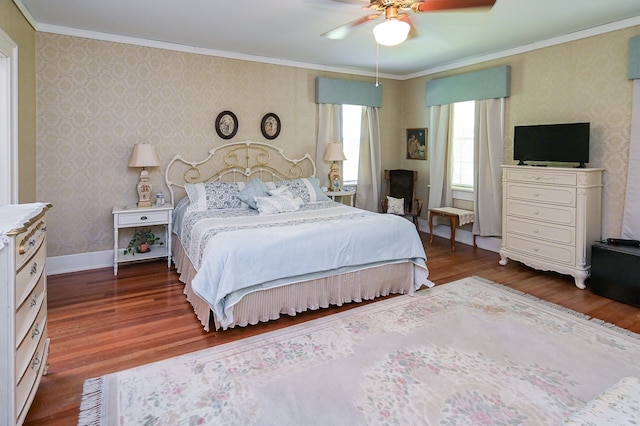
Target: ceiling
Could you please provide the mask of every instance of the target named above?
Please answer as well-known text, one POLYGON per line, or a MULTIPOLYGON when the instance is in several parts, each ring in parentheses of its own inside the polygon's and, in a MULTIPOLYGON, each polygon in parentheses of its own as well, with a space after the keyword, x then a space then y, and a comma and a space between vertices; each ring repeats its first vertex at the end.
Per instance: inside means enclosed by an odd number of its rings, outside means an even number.
POLYGON ((379 73, 384 77, 402 79, 450 68, 484 58, 522 51, 559 41, 565 41, 640 24, 640 0, 498 0, 489 12, 447 12, 410 14, 419 36, 394 47, 380 46, 378 54, 371 29, 383 18, 361 25, 343 40, 329 40, 320 34, 373 12, 362 8, 369 0, 245 0, 238 2, 192 0, 13 0, 37 30, 42 31, 190 51, 220 56, 370 75, 376 71, 376 55, 379 55, 379 73))

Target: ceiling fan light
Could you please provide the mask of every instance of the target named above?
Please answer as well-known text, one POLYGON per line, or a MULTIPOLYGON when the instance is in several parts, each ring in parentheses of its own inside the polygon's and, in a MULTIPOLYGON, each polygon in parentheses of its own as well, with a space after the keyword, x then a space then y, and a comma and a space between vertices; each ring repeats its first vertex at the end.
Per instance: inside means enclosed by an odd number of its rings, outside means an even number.
POLYGON ((386 46, 394 46, 404 42, 407 38, 411 26, 406 22, 395 19, 388 19, 383 22, 375 26, 373 30, 374 36, 377 43, 386 46))

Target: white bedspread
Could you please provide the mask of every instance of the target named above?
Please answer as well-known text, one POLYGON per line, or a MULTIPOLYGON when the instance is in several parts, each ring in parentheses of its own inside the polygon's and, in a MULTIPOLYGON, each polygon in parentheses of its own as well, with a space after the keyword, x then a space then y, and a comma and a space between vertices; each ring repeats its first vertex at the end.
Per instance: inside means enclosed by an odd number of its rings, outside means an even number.
POLYGON ((253 210, 237 210, 232 213, 217 211, 189 213, 176 222, 181 223, 179 231, 184 249, 198 272, 192 282, 193 291, 208 303, 223 327, 233 322, 233 306, 246 293, 310 279, 352 271, 386 263, 411 261, 424 273, 416 274, 415 288, 432 284, 427 279, 426 254, 414 225, 409 221, 398 216, 373 213, 332 202, 306 204, 300 211, 273 215, 259 215, 253 210))

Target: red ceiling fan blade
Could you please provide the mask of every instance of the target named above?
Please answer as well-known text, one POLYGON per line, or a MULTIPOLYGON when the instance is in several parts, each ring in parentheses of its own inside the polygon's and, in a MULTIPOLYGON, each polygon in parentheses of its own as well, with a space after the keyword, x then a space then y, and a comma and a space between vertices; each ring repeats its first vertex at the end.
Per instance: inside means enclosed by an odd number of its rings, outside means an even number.
POLYGON ((371 14, 373 15, 368 15, 343 25, 328 31, 321 35, 329 39, 338 40, 343 39, 356 27, 360 25, 368 22, 372 20, 376 19, 383 14, 371 14))
POLYGON ((421 1, 418 1, 413 4, 412 9, 416 12, 422 12, 441 11, 471 8, 487 8, 489 9, 495 4, 496 0, 425 0, 421 1))

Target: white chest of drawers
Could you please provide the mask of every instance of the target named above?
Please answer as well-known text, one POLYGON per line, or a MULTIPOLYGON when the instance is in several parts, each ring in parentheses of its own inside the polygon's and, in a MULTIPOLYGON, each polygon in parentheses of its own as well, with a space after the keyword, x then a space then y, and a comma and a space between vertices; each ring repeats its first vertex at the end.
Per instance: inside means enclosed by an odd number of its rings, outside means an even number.
POLYGON ((585 281, 590 272, 590 249, 593 242, 601 239, 601 194, 603 169, 591 168, 570 168, 518 166, 503 166, 503 199, 502 242, 500 253, 500 264, 505 265, 508 259, 516 260, 536 269, 553 271, 573 276, 577 287, 581 289, 585 288, 585 281))
POLYGON ((29 408, 35 396, 42 375, 46 373, 49 341, 47 333, 47 293, 45 267, 46 259, 46 224, 45 213, 52 205, 34 202, 33 204, 0 206, 0 289, 0 371, 0 425, 19 425, 23 423, 29 408))

